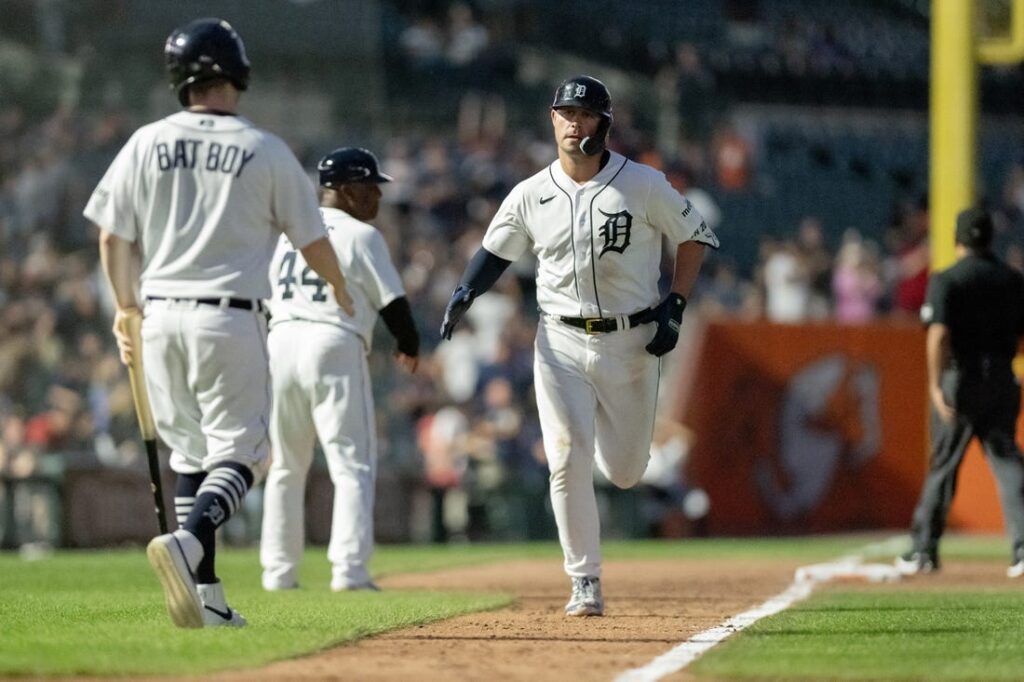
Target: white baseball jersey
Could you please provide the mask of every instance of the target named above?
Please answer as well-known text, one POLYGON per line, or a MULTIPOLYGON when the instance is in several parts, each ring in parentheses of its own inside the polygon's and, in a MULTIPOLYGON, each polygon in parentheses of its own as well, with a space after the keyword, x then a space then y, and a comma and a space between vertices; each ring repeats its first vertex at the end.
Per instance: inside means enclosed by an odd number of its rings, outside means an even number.
POLYGON ((484 236, 483 247, 500 258, 516 261, 529 247, 537 257, 537 298, 543 315, 538 326, 534 360, 534 386, 550 476, 550 494, 568 576, 600 576, 601 567, 599 518, 592 473, 594 465, 616 486, 627 489, 639 482, 647 465, 657 403, 660 360, 644 350, 657 328, 651 323, 602 334, 590 334, 548 316, 593 317, 623 317, 659 303, 658 279, 663 240, 675 246, 689 239, 717 249, 718 239, 691 203, 672 188, 662 173, 612 152, 607 163, 590 181, 580 184, 567 177, 558 161, 516 186, 504 201, 484 236))
POLYGON ((311 183, 287 145, 278 137, 259 129, 243 117, 182 111, 140 128, 123 147, 92 195, 83 214, 119 238, 139 243, 143 258, 142 295, 176 298, 224 297, 265 298, 270 295, 265 268, 281 232, 300 248, 325 235, 311 183))
POLYGON ((146 369, 146 382, 158 433, 171 449, 171 468, 178 473, 206 472, 226 461, 241 462, 255 469, 269 452, 268 426, 270 407, 265 318, 252 302, 270 295, 266 271, 279 235, 285 233, 297 244, 306 245, 326 235, 311 182, 284 142, 238 116, 182 111, 140 128, 124 146, 93 193, 83 214, 116 237, 138 244, 142 257, 141 294, 150 299, 144 309, 142 356, 146 369), (220 299, 219 306, 195 299, 220 299))
POLYGON ((377 453, 372 383, 366 358, 378 312, 405 293, 381 232, 338 209, 322 208, 329 237, 346 277, 346 288, 353 302, 354 316, 349 316, 338 306, 323 280, 317 276, 285 237, 281 238, 269 269, 273 295, 268 303, 272 315, 269 350, 274 400, 270 432, 275 453, 265 488, 261 554, 264 587, 272 589, 296 585, 303 552, 304 502, 307 475, 312 462, 315 442, 319 439, 335 489, 328 557, 332 565, 332 587, 339 590, 370 584, 368 565, 373 549, 373 508, 377 453))
POLYGON ((280 239, 271 263, 270 280, 273 292, 268 304, 272 314, 271 329, 286 321, 299 320, 335 325, 356 334, 363 342, 366 349, 370 348, 378 312, 394 300, 405 295, 399 274, 392 262, 385 240, 378 230, 338 209, 322 207, 323 220, 327 227, 329 238, 346 278, 346 287, 353 302, 354 316, 346 315, 330 294, 325 281, 309 268, 301 254, 285 236, 280 239))
POLYGON ((529 247, 538 259, 537 298, 541 310, 552 315, 591 317, 626 315, 659 303, 658 282, 662 234, 674 245, 691 240, 717 248, 720 242, 691 203, 673 188, 662 173, 646 165, 635 163, 612 151, 604 168, 591 180, 580 185, 566 175, 558 161, 517 185, 504 201, 485 234, 483 247, 505 260, 516 261, 529 247))

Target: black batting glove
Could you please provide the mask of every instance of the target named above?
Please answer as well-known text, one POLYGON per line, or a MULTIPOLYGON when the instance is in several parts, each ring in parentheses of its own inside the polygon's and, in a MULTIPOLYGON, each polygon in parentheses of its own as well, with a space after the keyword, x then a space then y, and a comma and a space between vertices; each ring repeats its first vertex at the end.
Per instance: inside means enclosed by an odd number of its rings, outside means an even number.
POLYGON ((677 343, 681 321, 687 302, 682 295, 672 292, 656 307, 652 310, 651 321, 657 322, 657 330, 652 340, 645 348, 647 352, 657 357, 661 356, 674 349, 677 343))
POLYGON ((447 305, 440 331, 441 338, 450 340, 454 329, 458 322, 471 305, 474 298, 475 293, 473 289, 464 284, 459 284, 454 291, 447 305))

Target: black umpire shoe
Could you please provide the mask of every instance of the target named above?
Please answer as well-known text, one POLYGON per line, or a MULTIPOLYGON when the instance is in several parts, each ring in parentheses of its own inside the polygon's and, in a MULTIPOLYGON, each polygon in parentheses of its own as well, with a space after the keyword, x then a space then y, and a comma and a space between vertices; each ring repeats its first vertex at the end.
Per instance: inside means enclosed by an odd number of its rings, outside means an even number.
POLYGON ((910 576, 937 572, 940 567, 936 552, 931 552, 914 550, 902 555, 896 559, 895 566, 898 572, 904 576, 910 576))
POLYGON ((1008 578, 1018 578, 1024 575, 1024 547, 1015 549, 1012 564, 1008 567, 1006 573, 1008 578))

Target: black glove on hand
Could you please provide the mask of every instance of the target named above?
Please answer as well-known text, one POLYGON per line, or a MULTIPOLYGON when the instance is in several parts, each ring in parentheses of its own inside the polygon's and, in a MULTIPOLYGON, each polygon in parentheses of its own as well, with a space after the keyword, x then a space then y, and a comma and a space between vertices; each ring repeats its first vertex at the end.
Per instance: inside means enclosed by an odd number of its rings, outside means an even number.
POLYGON ((673 292, 668 295, 657 307, 652 310, 651 321, 657 322, 657 330, 652 340, 645 348, 647 352, 655 356, 659 357, 671 351, 677 344, 682 317, 687 303, 686 299, 680 294, 673 292))
POLYGON ((474 298, 474 290, 464 284, 459 284, 454 291, 447 306, 440 331, 441 338, 450 340, 454 329, 458 322, 471 305, 474 298))

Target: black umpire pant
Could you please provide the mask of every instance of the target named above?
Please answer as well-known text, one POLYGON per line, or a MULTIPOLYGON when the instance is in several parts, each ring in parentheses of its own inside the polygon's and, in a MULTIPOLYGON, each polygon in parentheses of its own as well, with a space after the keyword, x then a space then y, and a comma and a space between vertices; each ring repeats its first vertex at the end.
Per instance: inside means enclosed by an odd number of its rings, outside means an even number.
POLYGON ((946 370, 942 377, 942 389, 948 403, 958 411, 952 424, 943 421, 932 406, 931 413, 931 429, 932 449, 929 469, 913 518, 912 532, 914 549, 937 555, 938 544, 944 529, 956 487, 959 468, 971 439, 977 435, 982 445, 988 462, 996 478, 1003 515, 1011 541, 1014 561, 1024 549, 1024 462, 1015 442, 1016 421, 1020 407, 1020 389, 1007 363, 1000 362, 998 367, 985 362, 973 371, 946 370))

